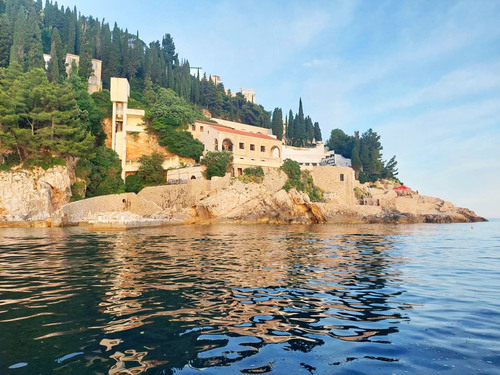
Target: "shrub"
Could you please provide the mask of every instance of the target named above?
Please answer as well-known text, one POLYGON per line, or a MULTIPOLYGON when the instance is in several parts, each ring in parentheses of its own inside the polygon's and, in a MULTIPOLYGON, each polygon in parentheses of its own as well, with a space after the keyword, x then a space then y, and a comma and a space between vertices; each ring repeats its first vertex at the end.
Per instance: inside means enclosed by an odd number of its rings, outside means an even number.
POLYGON ((137 194, 140 190, 141 191, 144 186, 144 182, 141 179, 138 174, 133 174, 128 176, 127 176, 125 180, 125 191, 128 192, 133 192, 137 194))
POLYGON ((225 151, 221 151, 219 152, 207 152, 205 156, 201 161, 201 164, 207 166, 207 169, 203 172, 206 179, 210 179, 214 176, 218 176, 223 177, 226 173, 233 160, 233 156, 231 152, 225 151))
POLYGON ((163 168, 164 156, 155 152, 150 155, 144 155, 138 160, 141 164, 138 170, 137 174, 138 178, 142 181, 143 185, 158 185, 166 183, 165 172, 163 168))
POLYGON ((13 153, 8 154, 4 159, 3 163, 0 164, 0 170, 3 171, 10 171, 11 168, 20 164, 20 159, 18 154, 13 152, 13 153))
POLYGON ((32 159, 32 158, 25 160, 23 164, 23 168, 30 169, 34 167, 40 167, 44 169, 45 170, 47 170, 57 165, 67 166, 66 165, 66 161, 65 163, 64 159, 51 157, 52 156, 44 156, 46 157, 41 157, 36 159, 32 159))
POLYGON ((84 199, 86 191, 86 183, 83 181, 77 181, 71 185, 71 189, 72 195, 71 200, 72 202, 84 199))
POLYGON ((288 179, 283 188, 287 193, 291 188, 295 188, 296 190, 305 192, 313 202, 317 202, 323 200, 323 191, 318 187, 314 185, 313 179, 309 171, 307 170, 301 172, 300 166, 297 162, 290 159, 286 159, 281 167, 281 169, 288 175, 288 179))
POLYGON ((91 166, 91 172, 88 178, 90 183, 87 186, 87 196, 90 197, 111 194, 124 193, 124 183, 121 177, 121 164, 116 152, 103 146, 100 146, 95 149, 96 156, 90 160, 91 166))
POLYGON ((247 168, 243 170, 243 175, 238 178, 245 183, 253 182, 257 183, 261 183, 263 181, 264 177, 264 173, 263 168, 259 166, 260 167, 247 168))

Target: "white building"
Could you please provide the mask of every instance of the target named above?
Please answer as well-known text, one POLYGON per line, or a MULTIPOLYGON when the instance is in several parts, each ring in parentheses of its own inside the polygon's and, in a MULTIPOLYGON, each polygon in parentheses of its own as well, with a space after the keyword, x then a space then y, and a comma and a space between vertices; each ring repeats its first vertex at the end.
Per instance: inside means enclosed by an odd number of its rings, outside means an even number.
POLYGON ((324 146, 323 142, 318 142, 316 146, 307 148, 305 147, 296 147, 283 145, 283 160, 288 158, 299 163, 300 166, 305 169, 310 169, 313 167, 329 165, 334 166, 351 167, 351 160, 335 154, 334 150, 329 151, 328 147, 324 146))

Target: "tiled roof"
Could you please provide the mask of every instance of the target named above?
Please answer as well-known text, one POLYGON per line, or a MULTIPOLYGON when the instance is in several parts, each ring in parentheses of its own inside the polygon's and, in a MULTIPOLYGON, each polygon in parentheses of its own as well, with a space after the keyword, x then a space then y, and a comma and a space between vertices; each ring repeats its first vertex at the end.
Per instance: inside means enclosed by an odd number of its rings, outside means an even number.
POLYGON ((270 136, 258 133, 253 133, 244 131, 236 130, 228 127, 217 125, 212 124, 214 123, 210 123, 211 127, 219 131, 234 134, 246 136, 251 137, 258 138, 280 142, 278 139, 270 136))

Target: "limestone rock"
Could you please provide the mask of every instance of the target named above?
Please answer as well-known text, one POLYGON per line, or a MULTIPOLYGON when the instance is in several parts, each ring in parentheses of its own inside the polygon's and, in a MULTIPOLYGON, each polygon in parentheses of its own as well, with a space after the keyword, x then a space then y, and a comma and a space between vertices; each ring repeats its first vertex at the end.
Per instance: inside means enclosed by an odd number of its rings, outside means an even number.
POLYGON ((11 222, 27 221, 29 222, 49 220, 55 212, 70 200, 71 195, 70 180, 67 168, 62 166, 56 166, 46 171, 40 168, 36 168, 32 170, 19 170, 8 172, 0 172, 0 221, 11 222))

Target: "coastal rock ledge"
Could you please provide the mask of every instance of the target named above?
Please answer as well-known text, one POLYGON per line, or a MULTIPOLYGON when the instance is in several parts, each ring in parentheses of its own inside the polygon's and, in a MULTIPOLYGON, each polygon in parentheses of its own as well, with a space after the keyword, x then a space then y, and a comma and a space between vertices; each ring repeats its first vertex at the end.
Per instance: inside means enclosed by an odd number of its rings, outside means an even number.
POLYGON ((323 202, 311 202, 307 194, 293 189, 287 192, 282 188, 288 178, 282 171, 272 169, 268 171, 262 183, 245 183, 228 175, 222 178, 214 178, 210 181, 200 180, 190 180, 187 184, 146 187, 139 194, 129 193, 101 196, 70 203, 71 191, 68 170, 64 167, 59 166, 48 170, 0 172, 0 226, 62 226, 89 225, 89 228, 124 229, 172 224, 214 223, 441 223, 487 221, 468 209, 456 207, 450 202, 414 193, 401 196, 394 191, 394 184, 384 181, 369 185, 354 180, 352 169, 337 167, 319 167, 314 169, 311 174, 316 185, 324 191, 323 202))

